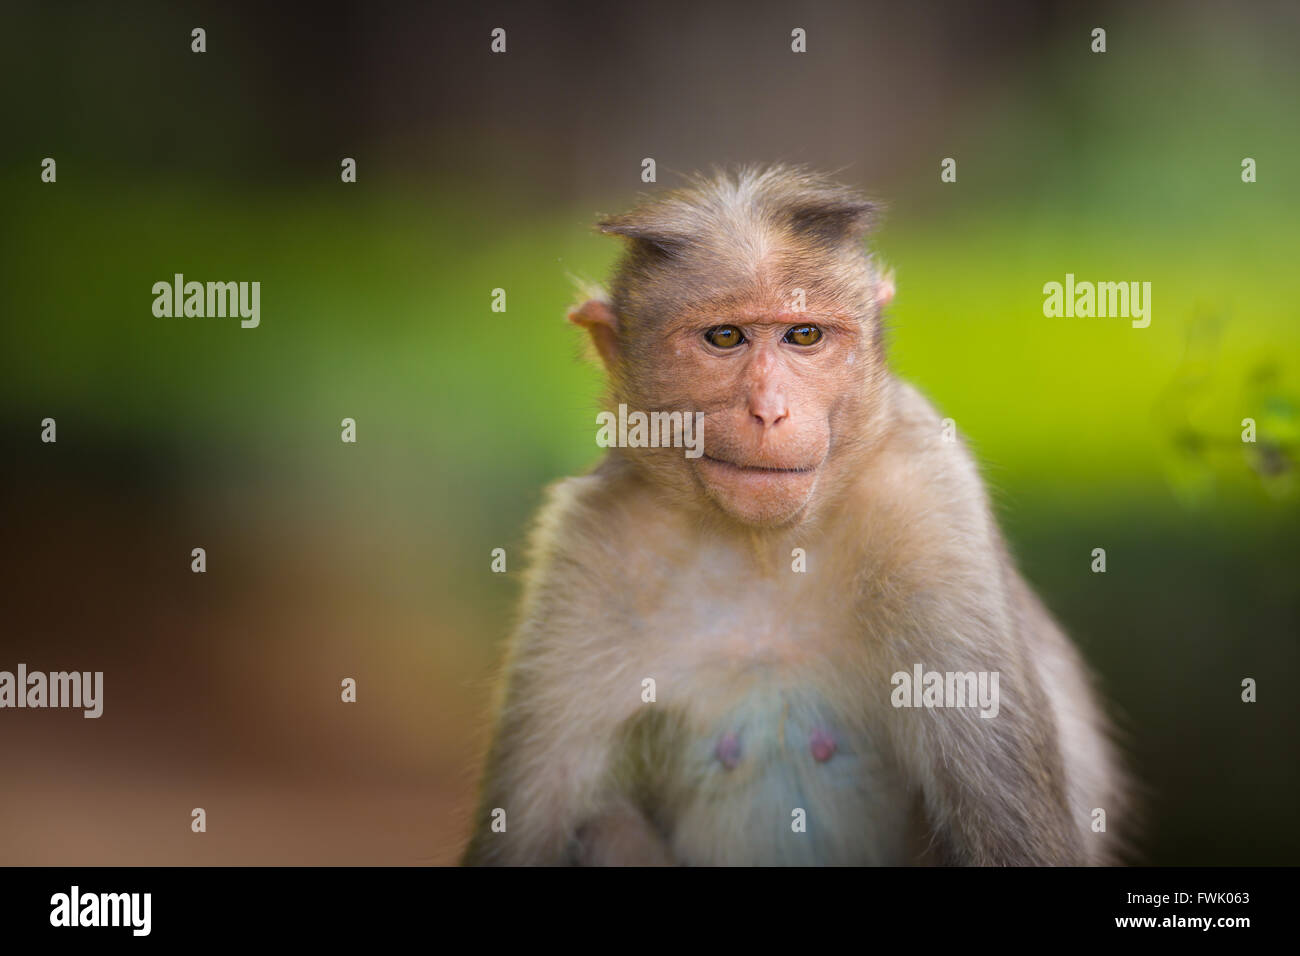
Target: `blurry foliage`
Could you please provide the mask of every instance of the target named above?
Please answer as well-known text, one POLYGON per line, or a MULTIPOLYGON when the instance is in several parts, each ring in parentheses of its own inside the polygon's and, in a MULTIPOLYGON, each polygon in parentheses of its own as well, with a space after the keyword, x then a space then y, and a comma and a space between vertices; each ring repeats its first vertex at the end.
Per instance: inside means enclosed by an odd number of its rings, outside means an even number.
POLYGON ((1185 354, 1153 411, 1168 435, 1166 475, 1177 498, 1190 507, 1204 507, 1213 497, 1223 474, 1251 475, 1274 500, 1294 498, 1296 491, 1296 460, 1300 445, 1300 406, 1284 373, 1284 365, 1276 358, 1260 358, 1245 367, 1217 373, 1220 378, 1232 377, 1227 383, 1216 380, 1216 361, 1227 319, 1220 314, 1198 316, 1187 324, 1185 354), (1255 441, 1244 441, 1245 419, 1254 419, 1255 441))

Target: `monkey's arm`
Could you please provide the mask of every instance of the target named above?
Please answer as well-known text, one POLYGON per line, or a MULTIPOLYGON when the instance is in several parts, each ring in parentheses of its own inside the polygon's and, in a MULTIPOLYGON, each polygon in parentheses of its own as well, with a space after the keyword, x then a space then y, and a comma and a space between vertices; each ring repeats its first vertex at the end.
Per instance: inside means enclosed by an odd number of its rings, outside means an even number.
MULTIPOLYGON (((985 718, 974 708, 924 708, 893 711, 903 734, 903 761, 919 788, 940 861, 951 864, 986 866, 1013 865, 1086 865, 1079 824, 1072 817, 1053 712, 1034 670, 1004 661, 996 666, 986 660, 982 667, 1001 671, 1000 709, 995 717, 985 718)), ((974 668, 959 666, 952 670, 967 671, 974 668)))
POLYGON ((570 618, 547 607, 526 606, 526 618, 514 641, 472 836, 462 861, 465 865, 649 865, 670 862, 667 847, 641 812, 627 797, 612 766, 623 749, 618 727, 639 703, 639 682, 623 671, 628 655, 604 651, 595 615, 578 634, 570 618))
POLYGON ((626 794, 615 765, 626 746, 619 729, 641 706, 641 676, 632 653, 618 643, 620 630, 609 623, 609 595, 620 591, 620 581, 609 576, 621 567, 609 529, 609 515, 622 497, 610 485, 608 462, 591 475, 562 480, 551 487, 531 538, 532 566, 526 584, 520 624, 513 638, 473 834, 462 861, 467 864, 648 864, 666 862, 669 853, 658 834, 626 794))
MULTIPOLYGON (((896 749, 916 792, 920 793, 939 855, 948 862, 972 865, 1084 865, 1083 826, 1072 806, 1056 700, 1051 697, 1040 666, 1053 627, 1016 571, 994 520, 973 459, 962 443, 944 444, 938 414, 916 390, 899 382, 895 394, 900 425, 899 456, 891 468, 918 480, 928 507, 916 512, 913 497, 885 486, 884 506, 911 520, 897 535, 899 558, 877 559, 876 575, 891 586, 874 588, 876 640, 890 647, 890 670, 920 665, 937 672, 999 674, 997 714, 985 718, 973 707, 896 708, 885 718, 895 730, 896 749)), ((1069 692, 1059 679, 1050 689, 1057 694, 1069 692)))
POLYGON ((931 768, 932 782, 924 795, 927 808, 936 828, 945 861, 956 864, 985 866, 1082 865, 1086 863, 1077 829, 1069 819, 1063 787, 1016 746, 1002 746, 996 741, 988 741, 983 752, 987 761, 980 767, 949 765, 931 768))
POLYGON ((575 713, 573 723, 589 729, 586 734, 574 734, 574 724, 549 723, 533 707, 515 705, 504 710, 489 760, 473 834, 461 862, 465 865, 667 865, 673 862, 666 844, 637 807, 613 794, 608 786, 607 745, 591 720, 575 713))
POLYGON ((675 863, 666 843, 640 810, 629 804, 620 804, 589 820, 579 828, 575 841, 573 862, 582 866, 667 866, 675 863))
POLYGON ((582 821, 594 809, 595 789, 604 756, 598 733, 574 734, 576 723, 590 727, 590 720, 575 711, 580 702, 549 700, 545 687, 555 684, 543 675, 528 675, 512 664, 504 704, 500 707, 484 774, 472 836, 462 859, 462 865, 563 865, 575 862, 575 839, 582 821))

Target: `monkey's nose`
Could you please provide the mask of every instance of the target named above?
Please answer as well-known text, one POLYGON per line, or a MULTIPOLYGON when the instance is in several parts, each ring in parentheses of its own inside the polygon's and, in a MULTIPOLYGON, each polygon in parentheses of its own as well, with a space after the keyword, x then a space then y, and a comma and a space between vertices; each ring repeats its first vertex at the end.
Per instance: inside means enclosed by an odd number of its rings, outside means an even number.
POLYGON ((753 416, 757 423, 766 429, 774 426, 787 418, 788 414, 784 412, 772 415, 767 415, 755 412, 753 416))
POLYGON ((750 400, 749 411, 754 420, 765 429, 769 429, 788 418, 788 407, 782 398, 775 396, 766 396, 750 400))

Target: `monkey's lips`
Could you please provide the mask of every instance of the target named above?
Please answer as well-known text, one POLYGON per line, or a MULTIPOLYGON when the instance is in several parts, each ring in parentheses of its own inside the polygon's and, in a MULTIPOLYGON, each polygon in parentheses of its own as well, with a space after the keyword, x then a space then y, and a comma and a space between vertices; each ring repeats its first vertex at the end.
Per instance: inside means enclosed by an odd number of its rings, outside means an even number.
POLYGON ((698 474, 710 496, 728 512, 745 522, 760 525, 780 524, 794 518, 810 500, 818 479, 818 466, 785 466, 740 464, 705 454, 697 460, 698 474))
POLYGON ((733 472, 778 475, 803 475, 810 474, 816 471, 816 465, 797 467, 780 467, 760 465, 746 465, 718 458, 707 454, 701 457, 701 462, 707 462, 733 472))

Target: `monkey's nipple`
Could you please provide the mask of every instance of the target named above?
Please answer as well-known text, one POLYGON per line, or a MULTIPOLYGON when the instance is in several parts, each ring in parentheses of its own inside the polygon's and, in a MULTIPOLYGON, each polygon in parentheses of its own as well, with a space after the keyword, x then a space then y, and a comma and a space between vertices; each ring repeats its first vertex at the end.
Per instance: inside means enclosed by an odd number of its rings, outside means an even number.
POLYGON ((729 770, 734 768, 739 763, 741 754, 741 746, 737 735, 732 732, 728 732, 719 739, 715 748, 715 756, 724 767, 729 770))
POLYGON ((818 763, 823 763, 829 760, 834 754, 837 748, 836 742, 826 730, 817 727, 810 736, 810 746, 813 757, 818 763))

